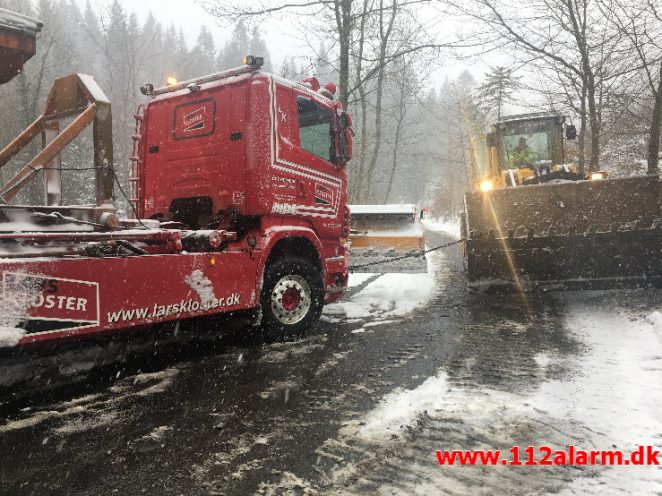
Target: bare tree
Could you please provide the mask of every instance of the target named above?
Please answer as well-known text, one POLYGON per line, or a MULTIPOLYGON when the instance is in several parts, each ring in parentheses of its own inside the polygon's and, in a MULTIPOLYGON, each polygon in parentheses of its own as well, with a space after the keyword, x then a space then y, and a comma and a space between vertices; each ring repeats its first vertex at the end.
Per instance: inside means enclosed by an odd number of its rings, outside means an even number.
POLYGON ((373 145, 370 160, 367 167, 367 176, 368 180, 366 184, 365 193, 366 199, 370 199, 374 185, 373 181, 375 169, 379 155, 382 141, 383 96, 386 72, 386 57, 390 39, 398 12, 397 0, 392 0, 391 9, 387 14, 383 7, 384 1, 380 0, 380 7, 378 17, 378 36, 379 46, 378 50, 379 56, 377 60, 378 67, 376 83, 374 117, 374 130, 373 145))
POLYGON ((590 134, 590 170, 598 170, 600 161, 602 121, 601 110, 605 97, 606 83, 634 69, 616 59, 624 54, 619 52, 619 36, 596 6, 597 0, 533 0, 524 5, 507 1, 485 0, 472 0, 467 3, 451 0, 442 0, 451 6, 454 11, 478 21, 490 30, 487 35, 481 35, 490 43, 510 46, 513 55, 520 60, 535 60, 567 78, 570 84, 578 86, 580 115, 587 120, 585 128, 590 134))
POLYGON ((662 14, 657 3, 652 0, 600 0, 600 6, 605 15, 615 26, 625 42, 624 49, 639 61, 640 73, 653 101, 648 132, 647 161, 647 174, 657 174, 660 151, 660 143, 662 123, 662 42, 662 14))

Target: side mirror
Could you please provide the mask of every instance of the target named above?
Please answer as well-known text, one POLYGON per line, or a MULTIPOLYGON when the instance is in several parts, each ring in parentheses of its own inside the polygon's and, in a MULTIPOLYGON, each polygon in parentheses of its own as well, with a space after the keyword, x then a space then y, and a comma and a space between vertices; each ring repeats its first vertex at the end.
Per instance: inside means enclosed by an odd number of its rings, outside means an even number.
POLYGON ((486 145, 489 147, 496 147, 497 145, 496 133, 492 132, 486 135, 486 145))
POLYGON ((569 125, 567 126, 566 127, 566 139, 569 140, 575 140, 577 137, 577 131, 575 126, 573 125, 569 125))
POLYGON ((338 142, 340 159, 343 165, 352 159, 353 146, 353 142, 352 119, 350 115, 343 111, 339 116, 338 142))

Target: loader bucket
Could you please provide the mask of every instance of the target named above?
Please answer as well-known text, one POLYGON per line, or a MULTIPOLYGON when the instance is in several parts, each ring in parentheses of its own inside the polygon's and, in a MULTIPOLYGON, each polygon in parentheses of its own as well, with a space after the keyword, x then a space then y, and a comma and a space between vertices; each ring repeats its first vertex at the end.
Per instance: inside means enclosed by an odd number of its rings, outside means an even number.
POLYGON ((416 207, 412 205, 350 205, 351 217, 351 235, 350 266, 354 272, 383 273, 422 273, 427 272, 427 261, 424 255, 418 255, 425 248, 424 231, 416 216, 416 207))
POLYGON ((662 213, 660 207, 660 180, 656 175, 595 181, 579 181, 508 188, 486 192, 472 192, 465 195, 465 214, 463 221, 464 252, 469 285, 474 288, 527 290, 536 289, 598 289, 657 285, 662 279, 662 213))

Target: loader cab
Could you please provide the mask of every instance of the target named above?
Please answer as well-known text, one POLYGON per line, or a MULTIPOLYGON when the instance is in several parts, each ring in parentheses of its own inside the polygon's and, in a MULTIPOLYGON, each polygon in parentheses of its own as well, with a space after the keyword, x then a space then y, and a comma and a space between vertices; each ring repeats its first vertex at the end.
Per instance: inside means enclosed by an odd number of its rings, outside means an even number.
POLYGON ((563 129, 565 120, 562 116, 554 115, 537 115, 535 116, 515 116, 503 119, 494 126, 499 167, 500 170, 515 169, 564 163, 563 129))
POLYGON ((566 139, 571 140, 576 137, 576 131, 573 125, 566 126, 565 117, 551 112, 506 116, 492 126, 491 132, 472 141, 471 150, 473 181, 477 189, 487 192, 493 189, 543 183, 558 179, 565 180, 578 180, 583 178, 574 165, 566 163, 566 139))

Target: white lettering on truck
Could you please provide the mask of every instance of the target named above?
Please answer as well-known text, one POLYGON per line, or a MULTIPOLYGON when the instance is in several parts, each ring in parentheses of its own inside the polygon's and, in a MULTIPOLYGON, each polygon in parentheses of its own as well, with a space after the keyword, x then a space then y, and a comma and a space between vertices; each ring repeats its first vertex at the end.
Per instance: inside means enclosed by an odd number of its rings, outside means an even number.
POLYGON ((87 311, 87 299, 71 296, 66 296, 46 295, 40 294, 35 296, 31 303, 31 307, 36 308, 55 309, 73 311, 80 311, 84 312, 87 311))

